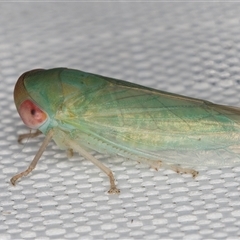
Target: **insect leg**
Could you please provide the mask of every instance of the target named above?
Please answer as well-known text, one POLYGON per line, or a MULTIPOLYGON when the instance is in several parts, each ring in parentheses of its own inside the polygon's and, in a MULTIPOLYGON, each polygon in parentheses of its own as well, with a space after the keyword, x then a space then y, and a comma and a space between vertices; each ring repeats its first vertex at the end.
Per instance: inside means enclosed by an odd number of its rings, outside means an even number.
POLYGON ((199 172, 193 169, 189 168, 184 168, 180 166, 176 165, 172 165, 164 163, 162 163, 162 166, 167 169, 170 169, 174 171, 179 174, 191 174, 194 179, 198 174, 199 172))
POLYGON ((74 150, 78 152, 80 154, 85 158, 90 161, 103 171, 109 178, 110 182, 110 190, 107 192, 110 194, 119 194, 120 192, 120 191, 116 186, 114 176, 111 170, 90 154, 78 144, 72 140, 70 139, 65 139, 66 143, 66 144, 69 148, 74 150))
POLYGON ((187 168, 183 168, 179 166, 175 165, 168 164, 163 162, 160 160, 153 160, 140 157, 142 158, 138 158, 138 161, 142 163, 148 164, 150 167, 156 169, 154 170, 158 170, 161 167, 168 169, 170 169, 176 172, 177 173, 182 174, 180 173, 187 174, 191 174, 194 179, 198 174, 198 171, 196 171, 193 169, 187 168))
POLYGON ((34 138, 42 134, 42 132, 38 130, 35 131, 37 132, 32 132, 24 134, 19 135, 18 139, 18 143, 22 143, 22 142, 25 138, 29 139, 27 138, 34 138))
POLYGON ((27 169, 24 171, 12 177, 10 181, 13 184, 11 185, 15 185, 17 180, 23 177, 23 176, 27 176, 29 173, 33 171, 33 170, 36 166, 42 154, 46 148, 48 144, 52 138, 54 132, 52 131, 54 130, 50 130, 46 136, 41 146, 36 154, 34 158, 27 169))
POLYGON ((137 157, 137 158, 133 155, 132 154, 132 158, 130 154, 130 156, 128 156, 130 160, 131 159, 137 160, 138 163, 146 164, 149 165, 149 166, 157 171, 158 171, 159 168, 162 167, 162 161, 160 160, 156 161, 158 160, 153 160, 142 157, 137 157))

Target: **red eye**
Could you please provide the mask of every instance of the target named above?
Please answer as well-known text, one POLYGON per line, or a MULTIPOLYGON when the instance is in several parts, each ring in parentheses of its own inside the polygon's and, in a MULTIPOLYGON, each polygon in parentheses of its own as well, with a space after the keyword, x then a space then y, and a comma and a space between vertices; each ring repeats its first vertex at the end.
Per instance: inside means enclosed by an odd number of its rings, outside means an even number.
POLYGON ((44 112, 30 100, 26 100, 20 105, 19 112, 20 116, 25 124, 30 128, 36 129, 37 128, 43 124, 45 122, 47 118, 47 114, 44 112))

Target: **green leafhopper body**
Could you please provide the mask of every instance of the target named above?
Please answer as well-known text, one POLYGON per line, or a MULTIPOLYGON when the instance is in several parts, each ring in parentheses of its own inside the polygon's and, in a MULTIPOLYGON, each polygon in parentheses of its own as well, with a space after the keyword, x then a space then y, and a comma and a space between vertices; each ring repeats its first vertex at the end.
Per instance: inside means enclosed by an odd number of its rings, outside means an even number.
POLYGON ((88 150, 94 150, 104 154, 117 155, 145 163, 156 169, 162 166, 173 169, 178 172, 189 173, 194 176, 198 174, 195 170, 180 167, 175 164, 188 165, 203 165, 208 166, 231 165, 239 163, 240 159, 234 157, 227 162, 223 160, 219 161, 206 159, 201 162, 186 160, 179 156, 192 151, 215 151, 222 150, 236 154, 239 147, 240 133, 240 108, 215 104, 210 102, 153 89, 124 81, 71 69, 59 68, 46 70, 32 70, 21 75, 15 87, 14 98, 17 109, 24 123, 30 128, 39 130, 47 136, 33 161, 27 170, 15 176, 10 180, 14 184, 20 178, 32 171, 35 167, 39 158, 50 140, 53 139, 60 148, 78 152, 87 159, 91 161, 107 174, 110 180, 110 193, 119 193, 111 170, 104 165, 90 154, 88 150), (175 151, 180 154, 171 158, 171 151, 175 151))

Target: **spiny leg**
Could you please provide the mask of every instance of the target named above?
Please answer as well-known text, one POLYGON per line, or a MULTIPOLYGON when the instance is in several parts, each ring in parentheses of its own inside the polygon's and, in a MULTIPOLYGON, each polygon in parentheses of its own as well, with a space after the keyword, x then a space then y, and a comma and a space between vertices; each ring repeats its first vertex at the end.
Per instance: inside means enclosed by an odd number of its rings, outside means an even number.
POLYGON ((52 138, 53 134, 53 130, 50 130, 46 136, 41 146, 38 151, 33 160, 30 164, 28 168, 24 171, 12 177, 10 181, 12 184, 13 185, 15 186, 17 180, 23 177, 23 176, 27 176, 29 173, 33 171, 33 170, 36 166, 42 154, 46 148, 48 144, 52 138))
POLYGON ((194 179, 198 174, 199 172, 193 169, 189 168, 184 168, 180 166, 176 165, 172 165, 164 163, 162 163, 162 165, 164 168, 172 170, 179 174, 191 174, 194 179))
POLYGON ((140 158, 137 160, 141 163, 149 165, 149 166, 157 171, 158 171, 158 169, 162 167, 162 161, 160 160, 152 160, 145 158, 140 158))
POLYGON ((168 169, 170 169, 176 172, 177 173, 182 174, 180 173, 187 174, 191 174, 194 179, 198 174, 198 171, 193 170, 195 169, 187 168, 183 168, 179 166, 167 164, 163 162, 160 160, 152 160, 144 158, 139 158, 138 161, 149 165, 150 167, 155 169, 156 170, 157 170, 161 167, 168 169))
POLYGON ((119 194, 120 192, 120 191, 116 186, 114 176, 111 170, 94 157, 84 149, 72 140, 68 139, 65 139, 66 143, 70 149, 72 149, 76 151, 80 154, 85 158, 90 161, 103 171, 109 178, 110 182, 110 190, 107 192, 110 194, 119 194))
POLYGON ((32 132, 24 134, 19 135, 18 139, 18 143, 22 143, 23 140, 27 138, 27 139, 30 138, 34 138, 42 134, 42 132, 38 130, 35 131, 37 132, 32 132))
POLYGON ((182 174, 180 173, 187 174, 191 174, 193 178, 197 177, 199 173, 199 172, 193 169, 189 168, 183 168, 179 166, 174 166, 174 165, 169 168, 171 169, 177 173, 178 173, 182 174))

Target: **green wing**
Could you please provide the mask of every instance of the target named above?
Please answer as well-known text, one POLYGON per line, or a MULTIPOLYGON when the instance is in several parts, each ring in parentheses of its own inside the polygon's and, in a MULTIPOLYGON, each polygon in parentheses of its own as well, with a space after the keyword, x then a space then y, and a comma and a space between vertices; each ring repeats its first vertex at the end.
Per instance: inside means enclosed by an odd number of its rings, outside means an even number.
POLYGON ((107 153, 116 153, 123 151, 127 151, 133 154, 154 159, 161 158, 162 154, 172 150, 182 152, 196 150, 210 150, 223 149, 230 152, 236 150, 240 139, 240 110, 237 108, 214 104, 210 102, 156 90, 127 82, 89 74, 88 76, 91 80, 88 90, 79 92, 69 93, 66 97, 60 112, 55 115, 59 123, 59 127, 63 129, 72 129, 71 133, 74 138, 82 144, 97 151, 107 153))

